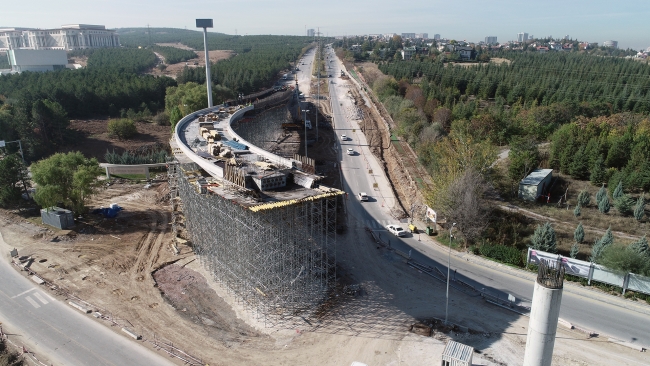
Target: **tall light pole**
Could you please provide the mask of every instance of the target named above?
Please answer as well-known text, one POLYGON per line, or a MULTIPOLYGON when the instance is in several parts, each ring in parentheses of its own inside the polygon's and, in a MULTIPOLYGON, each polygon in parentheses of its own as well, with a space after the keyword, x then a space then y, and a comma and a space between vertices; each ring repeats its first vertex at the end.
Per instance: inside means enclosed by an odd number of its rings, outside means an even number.
POLYGON ((450 239, 449 243, 448 262, 448 272, 447 276, 446 297, 446 303, 445 316, 445 320, 444 324, 447 325, 448 315, 449 294, 450 276, 450 264, 451 246, 452 234, 452 230, 456 225, 456 223, 452 223, 454 224, 450 227, 450 239))
POLYGON ((196 28, 203 28, 204 47, 206 68, 206 82, 208 101, 208 107, 213 107, 212 95, 211 84, 210 63, 208 50, 207 43, 207 28, 213 28, 213 19, 196 19, 196 28))
POLYGON ((304 112, 304 116, 305 134, 305 157, 307 157, 308 148, 307 147, 307 117, 306 117, 309 110, 306 109, 301 111, 304 112))

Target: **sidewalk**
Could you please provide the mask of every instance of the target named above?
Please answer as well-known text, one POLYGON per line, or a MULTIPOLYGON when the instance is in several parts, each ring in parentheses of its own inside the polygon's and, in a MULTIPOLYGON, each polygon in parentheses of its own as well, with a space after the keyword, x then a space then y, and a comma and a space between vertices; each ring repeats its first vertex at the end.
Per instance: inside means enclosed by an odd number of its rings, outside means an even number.
MULTIPOLYGON (((597 300, 612 305, 617 306, 644 314, 650 315, 650 305, 642 301, 635 301, 607 294, 595 288, 591 287, 583 286, 578 283, 569 281, 564 281, 564 291, 580 296, 597 300)), ((469 262, 520 278, 524 278, 534 282, 537 277, 536 273, 502 264, 468 252, 461 252, 453 250, 451 254, 460 259, 464 259, 469 262)), ((422 241, 435 250, 447 250, 448 247, 441 244, 432 237, 425 235, 421 235, 422 241)), ((417 227, 425 227, 424 222, 419 220, 413 220, 417 227)))

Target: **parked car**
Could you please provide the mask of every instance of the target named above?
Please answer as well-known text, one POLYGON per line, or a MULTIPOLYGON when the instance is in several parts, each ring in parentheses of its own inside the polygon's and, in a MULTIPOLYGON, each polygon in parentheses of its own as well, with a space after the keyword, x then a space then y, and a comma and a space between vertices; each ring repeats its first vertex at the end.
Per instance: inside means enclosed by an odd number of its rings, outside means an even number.
POLYGON ((354 155, 355 153, 353 149, 352 148, 348 148, 347 151, 347 155, 354 155))
POLYGON ((344 134, 341 135, 341 140, 343 141, 347 141, 347 136, 344 134))
POLYGON ((385 227, 389 230, 388 231, 397 236, 400 237, 407 235, 407 233, 401 226, 392 224, 385 227))
POLYGON ((364 201, 368 201, 368 197, 366 192, 359 192, 358 195, 359 200, 363 202, 364 201))

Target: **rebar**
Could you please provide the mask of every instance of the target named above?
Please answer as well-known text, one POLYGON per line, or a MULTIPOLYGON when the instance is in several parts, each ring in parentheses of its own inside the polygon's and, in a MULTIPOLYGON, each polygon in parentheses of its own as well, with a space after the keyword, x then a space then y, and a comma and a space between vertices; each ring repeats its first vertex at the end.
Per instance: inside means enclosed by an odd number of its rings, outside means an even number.
POLYGON ((542 259, 539 264, 537 282, 541 285, 547 288, 552 289, 559 289, 563 288, 563 282, 565 270, 560 260, 554 261, 550 261, 542 259))

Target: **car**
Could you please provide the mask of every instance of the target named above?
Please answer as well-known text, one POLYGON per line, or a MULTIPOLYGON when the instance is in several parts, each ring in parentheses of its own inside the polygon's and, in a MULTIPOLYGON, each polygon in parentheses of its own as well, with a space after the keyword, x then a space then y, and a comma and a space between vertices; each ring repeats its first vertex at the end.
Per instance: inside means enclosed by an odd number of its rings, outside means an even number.
POLYGON ((407 235, 407 233, 401 226, 392 224, 391 225, 387 225, 387 227, 388 231, 397 236, 400 237, 407 235))
POLYGON ((366 192, 360 192, 359 194, 358 192, 358 196, 359 200, 363 202, 364 201, 368 201, 368 196, 366 192))
POLYGON ((341 140, 343 141, 347 141, 347 136, 344 134, 341 135, 341 140))
POLYGON ((347 151, 347 155, 354 155, 355 153, 353 149, 352 148, 348 148, 347 151))

